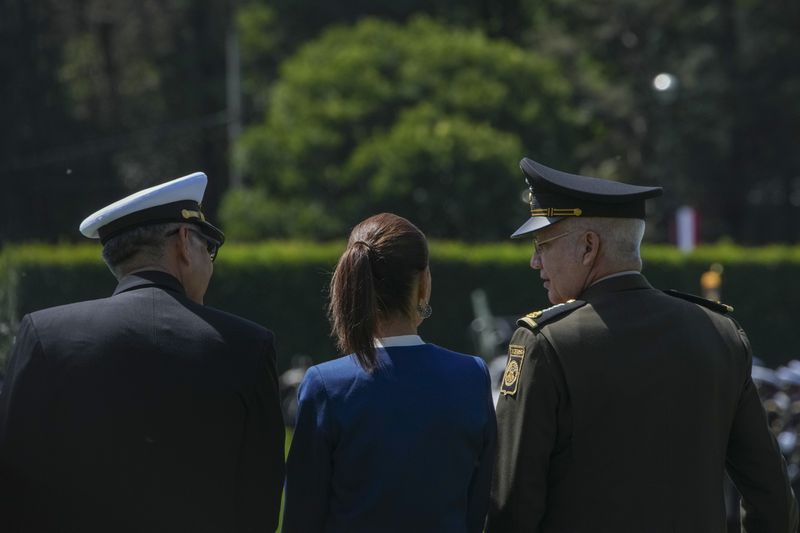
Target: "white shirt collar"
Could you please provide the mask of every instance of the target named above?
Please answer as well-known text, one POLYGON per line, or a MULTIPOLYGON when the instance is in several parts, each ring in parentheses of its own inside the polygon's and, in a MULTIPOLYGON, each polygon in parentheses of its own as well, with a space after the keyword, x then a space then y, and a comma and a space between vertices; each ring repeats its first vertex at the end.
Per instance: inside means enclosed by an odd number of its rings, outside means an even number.
POLYGON ((423 345, 424 343, 419 335, 403 335, 399 336, 396 336, 380 338, 375 338, 375 346, 379 348, 400 347, 423 345))

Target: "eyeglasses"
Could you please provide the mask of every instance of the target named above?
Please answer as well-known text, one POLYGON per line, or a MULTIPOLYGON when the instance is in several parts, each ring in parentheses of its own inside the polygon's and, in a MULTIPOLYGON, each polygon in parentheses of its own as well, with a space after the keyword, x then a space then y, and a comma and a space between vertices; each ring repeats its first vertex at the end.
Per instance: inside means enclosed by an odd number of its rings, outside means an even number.
MULTIPOLYGON (((186 227, 188 231, 198 236, 206 242, 206 248, 210 258, 213 263, 216 258, 221 243, 209 237, 201 232, 190 227, 186 227)), ((180 231, 180 227, 166 234, 167 237, 176 234, 180 231)))
POLYGON ((571 230, 541 241, 536 238, 538 237, 533 236, 533 245, 535 254, 539 253, 540 254, 543 250, 543 246, 546 244, 556 240, 567 235, 574 232, 574 230, 571 230))

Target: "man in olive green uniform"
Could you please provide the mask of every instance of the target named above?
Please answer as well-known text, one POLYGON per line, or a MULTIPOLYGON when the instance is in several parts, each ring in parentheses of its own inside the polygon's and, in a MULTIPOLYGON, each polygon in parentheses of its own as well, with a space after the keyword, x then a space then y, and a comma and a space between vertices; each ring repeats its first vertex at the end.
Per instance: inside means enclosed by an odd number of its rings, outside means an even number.
POLYGON ((643 187, 568 174, 523 158, 521 165, 531 190, 531 217, 512 237, 532 236, 535 248, 530 266, 538 271, 553 307, 523 317, 512 339, 498 404, 499 450, 488 523, 489 533, 675 532, 682 533, 721 533, 726 532, 723 481, 726 470, 742 494, 743 524, 747 532, 791 533, 798 529, 798 511, 776 443, 768 431, 764 413, 750 375, 752 357, 746 334, 728 315, 729 307, 696 297, 654 289, 641 274, 639 247, 644 231, 645 200, 661 194, 661 188, 643 187))

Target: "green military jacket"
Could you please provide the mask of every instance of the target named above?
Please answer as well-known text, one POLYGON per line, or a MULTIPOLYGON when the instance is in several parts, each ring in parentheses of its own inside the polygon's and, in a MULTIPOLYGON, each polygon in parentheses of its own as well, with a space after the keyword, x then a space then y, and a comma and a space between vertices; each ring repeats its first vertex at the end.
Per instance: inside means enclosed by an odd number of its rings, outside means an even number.
POLYGON ((491 533, 673 532, 722 533, 726 531, 722 481, 727 471, 743 496, 744 522, 747 532, 789 533, 797 530, 797 508, 778 448, 767 428, 764 413, 750 375, 752 355, 746 335, 726 313, 727 307, 694 297, 693 302, 652 288, 642 275, 632 274, 604 279, 586 290, 580 299, 523 317, 511 341, 498 407, 498 456, 487 529, 491 533))

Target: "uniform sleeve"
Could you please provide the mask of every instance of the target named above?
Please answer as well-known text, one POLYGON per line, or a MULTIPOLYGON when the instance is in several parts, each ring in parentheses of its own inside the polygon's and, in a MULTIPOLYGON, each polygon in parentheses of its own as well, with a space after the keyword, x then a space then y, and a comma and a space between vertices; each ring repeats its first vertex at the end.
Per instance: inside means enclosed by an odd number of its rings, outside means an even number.
MULTIPOLYGON (((538 532, 544 515, 547 496, 547 484, 550 456, 555 447, 558 434, 558 409, 560 398, 559 388, 548 358, 556 356, 548 342, 540 335, 536 335, 524 328, 519 328, 511 340, 511 347, 524 347, 524 354, 515 392, 499 396, 497 410, 498 436, 498 449, 494 480, 492 484, 487 531, 493 533, 538 532)), ((506 385, 513 380, 513 373, 508 373, 504 377, 506 385)))
POLYGON ((288 461, 283 529, 283 533, 314 533, 323 531, 328 513, 332 467, 332 451, 335 437, 332 430, 332 420, 331 403, 325 388, 322 376, 316 367, 311 367, 307 372, 298 391, 298 411, 296 425, 288 461))
POLYGON ((478 462, 470 488, 467 515, 467 528, 470 533, 481 533, 484 528, 489 500, 489 493, 496 453, 497 429, 495 411, 492 399, 491 388, 491 380, 485 363, 482 359, 476 358, 479 362, 485 376, 484 405, 485 405, 486 425, 484 433, 484 446, 478 462))
POLYGON ((278 526, 285 468, 285 425, 281 414, 274 344, 271 336, 266 348, 266 368, 262 369, 255 387, 255 393, 248 406, 248 411, 238 469, 238 524, 237 531, 246 532, 256 532, 275 531, 278 526))
POLYGON ((36 470, 37 461, 47 452, 48 441, 46 429, 50 387, 49 368, 31 318, 27 315, 21 322, 7 365, 5 382, 0 393, 0 514, 3 518, 4 527, 14 530, 20 508, 15 502, 26 493, 25 483, 36 470))
POLYGON ((742 496, 742 526, 747 533, 793 533, 798 531, 798 505, 790 486, 785 464, 777 444, 768 427, 765 414, 756 389, 750 377, 752 361, 749 342, 743 331, 739 331, 747 362, 743 388, 729 437, 726 464, 728 472, 742 496))

